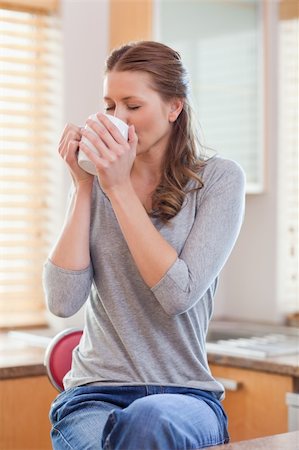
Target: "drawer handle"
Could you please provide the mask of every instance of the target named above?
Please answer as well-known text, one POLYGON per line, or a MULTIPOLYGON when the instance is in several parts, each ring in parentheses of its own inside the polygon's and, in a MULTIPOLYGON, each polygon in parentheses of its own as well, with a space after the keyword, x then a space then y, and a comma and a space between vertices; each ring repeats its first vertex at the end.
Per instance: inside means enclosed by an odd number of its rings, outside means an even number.
POLYGON ((225 378, 221 378, 217 377, 216 380, 222 384, 227 391, 236 391, 240 389, 242 385, 242 383, 238 381, 231 379, 225 378))

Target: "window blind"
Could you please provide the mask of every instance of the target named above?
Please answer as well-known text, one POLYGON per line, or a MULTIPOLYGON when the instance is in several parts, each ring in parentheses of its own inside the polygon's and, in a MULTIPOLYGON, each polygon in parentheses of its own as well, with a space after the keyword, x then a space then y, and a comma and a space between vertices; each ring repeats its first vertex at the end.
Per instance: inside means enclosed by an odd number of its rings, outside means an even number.
POLYGON ((38 10, 38 11, 53 12, 57 10, 59 5, 59 0, 0 0, 0 8, 12 8, 17 11, 24 10, 30 11, 30 12, 38 10))
POLYGON ((208 143, 222 155, 239 162, 242 166, 246 173, 247 187, 247 192, 254 193, 263 190, 263 153, 262 124, 262 112, 259 81, 258 58, 258 34, 256 29, 248 30, 244 29, 231 32, 221 36, 210 37, 197 43, 197 66, 196 70, 197 76, 195 87, 195 96, 197 100, 199 115, 205 134, 208 138, 208 143))
POLYGON ((55 171, 52 149, 56 147, 57 131, 61 127, 60 80, 61 74, 60 59, 60 34, 59 21, 56 16, 40 12, 29 12, 5 9, 0 7, 0 165, 1 169, 0 184, 0 254, 0 327, 11 327, 21 325, 38 325, 45 321, 45 311, 41 279, 42 266, 48 252, 51 238, 51 224, 53 208, 53 191, 55 171))
MULTIPOLYGON (((287 9, 287 2, 283 2, 283 16, 288 18, 279 21, 279 72, 278 76, 279 82, 279 114, 278 118, 279 124, 279 144, 278 185, 279 201, 278 210, 278 290, 280 309, 284 312, 293 312, 299 310, 299 257, 298 253, 299 247, 299 176, 298 120, 299 70, 298 62, 299 52, 298 46, 299 38, 299 12, 297 8, 297 16, 287 15, 288 11, 295 12, 292 8, 287 9)), ((289 6, 294 6, 291 1, 289 6)))

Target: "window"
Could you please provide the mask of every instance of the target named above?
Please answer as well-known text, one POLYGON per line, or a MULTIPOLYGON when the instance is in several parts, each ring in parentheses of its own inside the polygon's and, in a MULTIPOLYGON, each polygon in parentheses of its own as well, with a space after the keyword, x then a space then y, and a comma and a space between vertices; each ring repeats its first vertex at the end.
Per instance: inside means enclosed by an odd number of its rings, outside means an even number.
POLYGON ((156 30, 156 38, 177 49, 181 54, 190 74, 192 82, 193 106, 203 131, 202 143, 224 156, 238 161, 245 170, 247 178, 247 192, 254 193, 263 191, 264 138, 263 85, 264 70, 263 63, 263 4, 258 0, 237 0, 233 1, 219 0, 193 0, 161 1, 157 0, 155 16, 156 30))
MULTIPOLYGON (((52 156, 57 145, 57 137, 61 127, 61 68, 59 19, 48 11, 5 9, 0 7, 0 164, 1 168, 0 181, 0 253, 0 327, 29 326, 45 324, 45 310, 41 279, 42 266, 48 252, 52 236, 51 232, 55 206, 53 202, 55 185, 59 180, 54 166, 55 162, 52 156)), ((44 6, 48 2, 34 2, 44 6)), ((22 6, 29 3, 23 0, 22 6)))

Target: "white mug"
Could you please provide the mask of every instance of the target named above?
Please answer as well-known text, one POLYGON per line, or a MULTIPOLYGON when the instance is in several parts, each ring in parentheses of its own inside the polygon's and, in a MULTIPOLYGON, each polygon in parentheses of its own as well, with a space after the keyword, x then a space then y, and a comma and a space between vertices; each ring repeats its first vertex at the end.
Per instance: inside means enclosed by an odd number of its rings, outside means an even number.
MULTIPOLYGON (((93 175, 97 175, 96 169, 94 165, 88 158, 86 154, 81 150, 79 150, 78 159, 78 163, 81 168, 87 172, 93 175)), ((107 114, 104 115, 109 118, 112 123, 117 127, 123 136, 127 140, 128 138, 128 125, 120 119, 114 116, 107 114)), ((81 141, 86 145, 96 154, 98 154, 97 150, 94 146, 87 138, 83 136, 81 141)), ((88 118, 100 123, 95 113, 88 118)), ((95 134, 95 133, 89 126, 85 125, 85 129, 95 134)))

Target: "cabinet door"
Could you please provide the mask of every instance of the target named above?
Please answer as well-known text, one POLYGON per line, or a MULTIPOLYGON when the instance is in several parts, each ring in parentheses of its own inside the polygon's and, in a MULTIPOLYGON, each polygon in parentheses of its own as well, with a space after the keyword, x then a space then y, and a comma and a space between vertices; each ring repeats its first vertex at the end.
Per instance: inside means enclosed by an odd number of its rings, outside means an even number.
POLYGON ((50 439, 50 424, 48 416, 51 402, 56 397, 58 393, 52 386, 46 376, 36 376, 34 377, 0 380, 0 450, 52 450, 50 439))
POLYGON ((231 440, 236 441, 255 438, 274 434, 283 433, 288 431, 288 413, 285 398, 286 392, 292 392, 292 377, 250 370, 215 365, 211 364, 210 367, 213 374, 216 378, 222 378, 236 381, 236 390, 226 390, 226 397, 223 404, 229 419, 229 429, 231 440))
POLYGON ((122 0, 110 0, 109 4, 110 8, 109 23, 109 45, 111 49, 115 48, 129 41, 152 39, 152 19, 153 1, 151 0, 142 1, 122 0))

